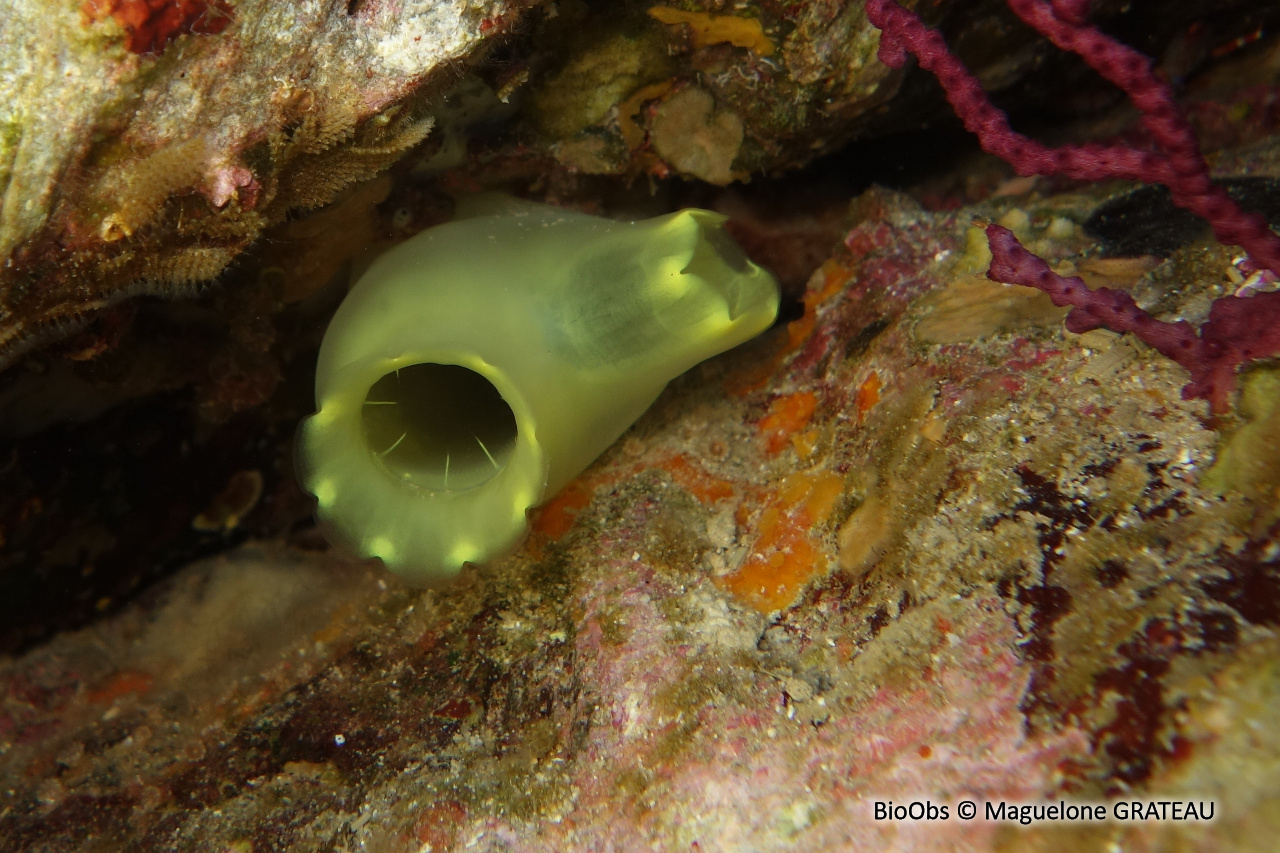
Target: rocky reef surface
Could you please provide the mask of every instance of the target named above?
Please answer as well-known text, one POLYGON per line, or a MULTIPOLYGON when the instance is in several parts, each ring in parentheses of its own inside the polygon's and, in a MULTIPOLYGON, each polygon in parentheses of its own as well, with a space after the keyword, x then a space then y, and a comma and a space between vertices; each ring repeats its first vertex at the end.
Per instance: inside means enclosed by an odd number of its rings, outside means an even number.
MULTIPOLYGON (((1239 287, 1238 253, 1146 202, 1098 230, 1098 209, 1132 188, 1020 177, 969 152, 880 172, 893 151, 856 147, 775 180, 762 179, 861 136, 943 112, 918 85, 880 66, 858 4, 691 3, 619 9, 599 4, 287 4, 310 29, 265 28, 284 5, 120 2, 19 6, 47 65, 0 50, 0 85, 51 86, 51 68, 99 68, 128 81, 108 123, 102 106, 6 118, 0 161, 6 176, 1 323, 30 350, 0 377, 0 685, 0 848, 19 850, 1056 850, 1272 850, 1280 810, 1280 374, 1272 361, 1251 365, 1227 414, 1179 396, 1187 372, 1138 342, 1103 330, 1075 336, 1043 293, 989 281, 983 223, 1000 222, 1061 273, 1129 292, 1154 316, 1202 321, 1212 300, 1239 287), (361 256, 449 216, 452 192, 490 186, 619 216, 696 203, 722 210, 748 253, 780 274, 785 317, 764 336, 683 375, 612 449, 539 511, 523 548, 442 591, 418 591, 326 547, 291 476, 291 431, 311 406, 309 379, 320 334, 361 256), (981 803, 1213 802, 1214 821, 1036 822, 986 818, 981 803), (165 276, 147 266, 197 250, 225 252, 210 268, 165 276), (228 81, 205 97, 245 103, 235 121, 180 87, 217 73, 228 81), (947 819, 876 820, 875 804, 947 806, 947 819), (301 101, 235 96, 273 81, 301 101), (136 188, 152 211, 122 215, 136 188), (186 284, 221 271, 203 296, 186 284), (981 804, 974 821, 956 814, 964 800, 981 804)), ((1278 177, 1278 41, 1187 11, 1211 37, 1165 28, 1162 67, 1186 72, 1185 104, 1217 175, 1278 177)), ((1052 124, 1063 134, 1113 133, 1133 117, 1107 100, 1052 124)), ((995 8, 959 17, 938 6, 958 44, 1004 20, 995 8)), ((1034 90, 1042 46, 1024 37, 1005 70, 1034 90)), ((902 153, 955 137, 945 126, 888 145, 902 153)), ((1103 3, 1097 13, 1123 29, 1125 14, 1103 3)))

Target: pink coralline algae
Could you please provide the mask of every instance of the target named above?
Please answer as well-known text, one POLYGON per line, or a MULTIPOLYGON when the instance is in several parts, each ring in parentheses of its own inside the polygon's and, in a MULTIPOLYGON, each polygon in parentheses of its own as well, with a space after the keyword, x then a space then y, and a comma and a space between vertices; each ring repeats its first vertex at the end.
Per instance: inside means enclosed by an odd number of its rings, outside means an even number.
POLYGON ((216 208, 222 209, 233 199, 239 199, 242 209, 251 209, 255 206, 261 187, 252 172, 243 165, 235 163, 221 163, 212 169, 208 179, 209 186, 207 192, 210 203, 216 208))
MULTIPOLYGON (((1142 125, 1158 150, 1095 143, 1048 147, 1013 131, 1004 113, 992 105, 977 80, 949 50, 942 36, 892 0, 867 0, 868 19, 883 31, 878 57, 890 67, 902 67, 909 52, 940 81, 952 106, 985 150, 1003 158, 1022 175, 1062 175, 1081 180, 1127 179, 1167 185, 1176 204, 1208 220, 1220 242, 1245 247, 1256 264, 1273 272, 1280 271, 1280 240, 1261 215, 1241 209, 1220 186, 1213 183, 1197 142, 1168 85, 1154 73, 1150 59, 1085 24, 1089 0, 1007 0, 1012 11, 1061 49, 1077 53, 1106 79, 1122 90, 1142 113, 1142 125)), ((1009 230, 993 225, 987 232, 995 261, 987 275, 996 280, 1036 287, 1050 294, 1057 306, 1074 306, 1066 325, 1075 333, 1103 327, 1119 332, 1131 332, 1192 373, 1183 396, 1206 398, 1215 412, 1224 412, 1235 384, 1234 371, 1239 364, 1280 352, 1280 296, 1262 293, 1247 300, 1227 296, 1215 302, 1198 338, 1191 324, 1158 322, 1139 307, 1127 293, 1105 289, 1090 291, 1079 278, 1064 279, 1053 274, 1041 260, 1022 248, 1009 230)))
POLYGON ((226 0, 85 0, 81 10, 92 20, 101 20, 111 16, 126 30, 126 49, 137 54, 160 53, 172 39, 184 34, 213 35, 222 32, 231 21, 233 12, 226 0))

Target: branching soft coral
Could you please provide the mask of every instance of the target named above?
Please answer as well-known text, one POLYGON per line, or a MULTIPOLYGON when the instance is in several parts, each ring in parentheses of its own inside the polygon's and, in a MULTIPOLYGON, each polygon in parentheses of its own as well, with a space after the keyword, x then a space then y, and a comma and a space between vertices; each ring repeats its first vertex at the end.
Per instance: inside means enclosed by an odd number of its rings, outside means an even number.
POLYGON ((1173 323, 1157 320, 1141 309, 1127 292, 1105 288, 1090 290, 1079 277, 1066 278, 1053 272, 1045 261, 1024 248, 1009 229, 993 224, 986 229, 993 257, 987 276, 994 280, 1034 287, 1048 294, 1056 306, 1073 308, 1066 318, 1067 329, 1078 334, 1099 328, 1131 333, 1190 372, 1192 379, 1183 389, 1183 398, 1205 398, 1217 414, 1228 409, 1235 382, 1235 370, 1240 364, 1280 352, 1280 292, 1267 292, 1244 298, 1232 296, 1221 297, 1212 304, 1208 319, 1197 332, 1186 320, 1173 323))
MULTIPOLYGON (((1082 180, 1126 179, 1166 185, 1175 203, 1207 219, 1220 241, 1244 247, 1256 264, 1280 274, 1280 239, 1260 215, 1242 209, 1211 179, 1198 144, 1168 85, 1157 76, 1149 59, 1085 23, 1090 0, 1006 0, 1017 16, 1061 48, 1081 55, 1101 75, 1125 92, 1142 114, 1142 123, 1158 150, 1100 144, 1047 146, 1013 131, 1004 113, 993 106, 975 78, 949 50, 942 36, 892 0, 866 0, 868 19, 882 31, 879 58, 891 67, 902 67, 908 52, 939 79, 953 108, 986 150, 1008 161, 1022 175, 1063 175, 1082 180)), ((1025 250, 1008 230, 993 225, 987 232, 994 259, 988 275, 993 279, 1036 287, 1050 294, 1056 304, 1075 306, 1068 318, 1068 328, 1077 332, 1102 327, 1136 335, 1189 370, 1193 380, 1183 389, 1184 397, 1207 398, 1215 412, 1226 410, 1235 383, 1234 372, 1240 363, 1280 353, 1280 294, 1260 294, 1251 298, 1225 297, 1216 301, 1198 337, 1189 323, 1165 323, 1148 316, 1127 293, 1105 289, 1090 291, 1078 278, 1064 279, 1052 273, 1044 262, 1025 250)))

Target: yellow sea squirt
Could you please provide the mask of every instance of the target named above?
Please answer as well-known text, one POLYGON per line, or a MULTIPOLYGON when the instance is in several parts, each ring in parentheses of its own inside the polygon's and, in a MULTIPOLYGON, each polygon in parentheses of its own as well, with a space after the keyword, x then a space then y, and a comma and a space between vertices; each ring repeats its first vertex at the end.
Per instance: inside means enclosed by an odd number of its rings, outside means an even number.
POLYGON ((297 459, 300 483, 318 499, 317 515, 330 536, 363 557, 379 557, 389 569, 417 586, 435 586, 454 577, 466 562, 483 563, 510 553, 528 530, 527 512, 563 487, 621 435, 653 402, 669 380, 697 363, 756 336, 774 321, 779 299, 775 278, 749 260, 723 228, 725 216, 693 208, 641 222, 619 222, 501 197, 480 196, 451 223, 427 230, 381 255, 357 282, 332 319, 321 346, 316 375, 317 411, 300 426, 297 459))

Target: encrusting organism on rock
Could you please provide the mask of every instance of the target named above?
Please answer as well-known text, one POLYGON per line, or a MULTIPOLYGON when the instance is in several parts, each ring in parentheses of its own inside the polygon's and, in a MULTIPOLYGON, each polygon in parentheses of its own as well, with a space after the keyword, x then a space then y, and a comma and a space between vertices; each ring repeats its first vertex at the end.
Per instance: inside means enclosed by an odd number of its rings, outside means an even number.
MULTIPOLYGON (((1086 23, 1090 0, 1007 0, 1015 14, 1062 49, 1076 53, 1106 79, 1121 89, 1142 113, 1142 124, 1157 150, 1102 144, 1047 146, 1013 131, 1004 113, 991 103, 975 77, 948 48, 942 36, 893 0, 867 0, 868 20, 882 31, 879 58, 890 67, 902 67, 909 52, 939 80, 952 107, 985 149, 1007 161, 1022 175, 1061 175, 1081 180, 1125 179, 1167 185, 1176 204, 1208 220, 1220 242, 1242 246, 1256 265, 1280 275, 1280 238, 1260 215, 1243 209, 1211 178, 1199 146, 1168 85, 1157 76, 1149 58, 1116 41, 1086 23)), ((1191 372, 1193 378, 1183 389, 1184 398, 1206 398, 1214 412, 1226 411, 1235 384, 1235 370, 1240 364, 1280 353, 1280 292, 1266 292, 1247 297, 1225 296, 1216 300, 1198 334, 1188 322, 1167 323, 1149 316, 1127 292, 1108 289, 1089 290, 1081 279, 1059 277, 1040 259, 1025 249, 1008 229, 993 224, 986 229, 993 258, 988 278, 1033 287, 1048 293, 1057 306, 1073 306, 1066 327, 1076 333, 1103 327, 1119 332, 1130 332, 1191 372)))

